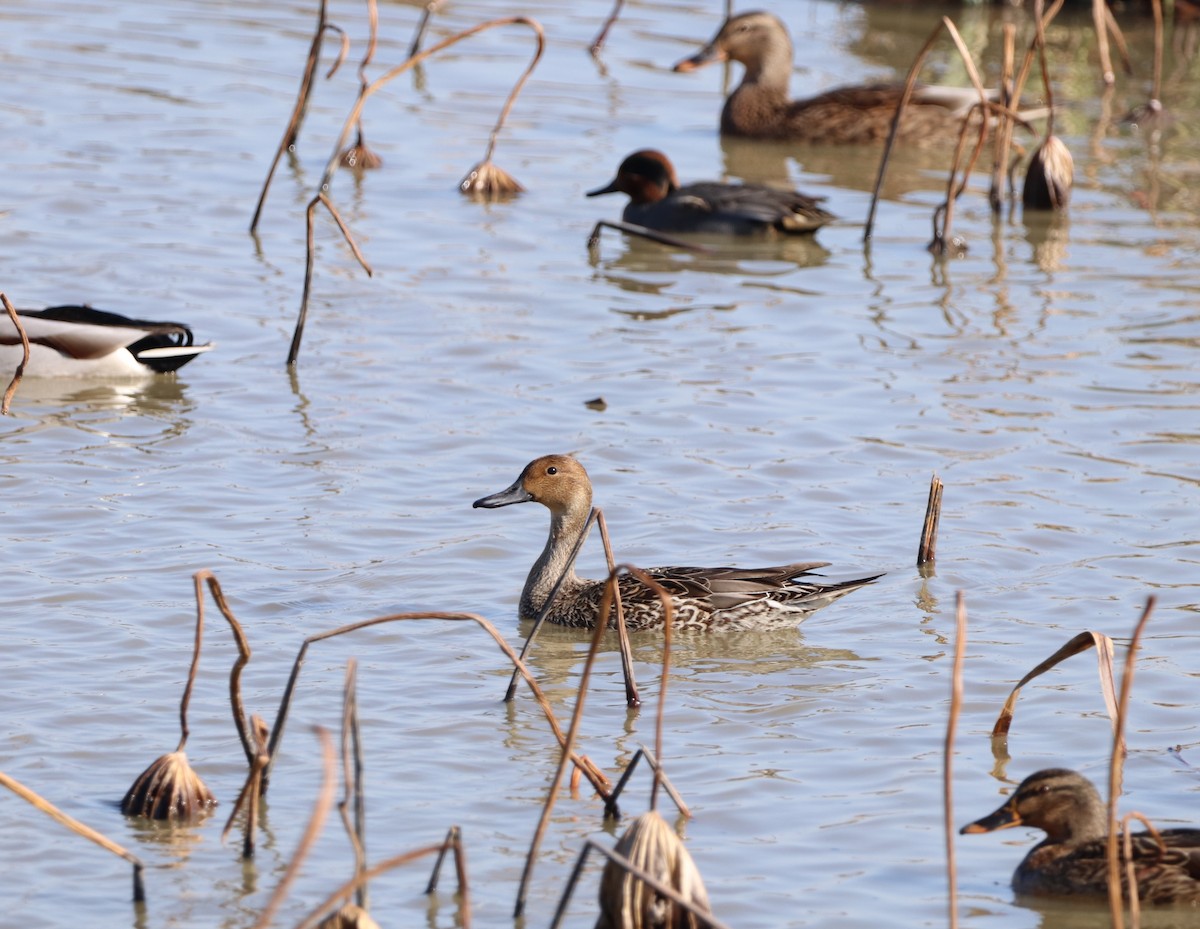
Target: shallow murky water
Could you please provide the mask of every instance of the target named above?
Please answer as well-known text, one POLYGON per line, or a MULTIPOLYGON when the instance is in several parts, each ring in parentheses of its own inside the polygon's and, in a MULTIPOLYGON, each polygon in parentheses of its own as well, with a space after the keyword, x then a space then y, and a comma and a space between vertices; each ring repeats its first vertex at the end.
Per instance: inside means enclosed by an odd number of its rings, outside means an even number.
MULTIPOLYGON (((940 777, 956 589, 966 591, 970 615, 966 699, 955 765, 959 823, 993 809, 1007 779, 1060 763, 1102 778, 1111 736, 1087 654, 1026 688, 1004 766, 994 765, 987 733, 1012 682, 1075 633, 1090 627, 1124 639, 1149 593, 1159 598, 1140 661, 1131 717, 1126 806, 1168 823, 1194 821, 1195 774, 1166 750, 1197 743, 1198 351, 1195 66, 1171 43, 1165 99, 1179 123, 1159 148, 1114 121, 1148 93, 1149 23, 1126 22, 1139 73, 1100 99, 1084 20, 1052 32, 1064 137, 1076 155, 1078 187, 1067 219, 991 222, 978 177, 957 214, 969 256, 939 264, 923 250, 943 182, 935 162, 898 164, 870 251, 860 244, 875 156, 722 143, 715 132, 723 75, 668 70, 717 27, 720 5, 667 0, 629 5, 597 69, 585 51, 608 6, 592 0, 538 5, 548 49, 501 138, 496 160, 530 189, 516 202, 485 207, 461 198, 454 185, 480 157, 502 96, 531 53, 527 34, 513 27, 458 47, 370 101, 365 129, 386 167, 359 180, 339 173, 333 195, 376 273, 365 276, 326 217, 319 220, 314 300, 298 371, 283 366, 304 269, 304 211, 357 85, 352 65, 318 88, 295 159, 280 166, 257 241, 245 229, 295 90, 315 15, 308 3, 18 3, 0 8, 4 290, 21 307, 81 300, 136 316, 184 319, 220 347, 171 378, 135 385, 25 382, 0 430, 7 541, 0 767, 148 861, 146 912, 131 909, 126 865, 58 828, 10 795, 0 803, 0 902, 22 925, 251 926, 299 838, 320 778, 311 724, 337 728, 344 661, 357 655, 366 757, 369 851, 373 860, 438 840, 451 822, 464 827, 477 925, 505 925, 556 752, 529 695, 504 706, 505 659, 481 631, 447 623, 391 626, 315 646, 305 666, 251 866, 218 837, 244 773, 225 695, 231 637, 212 621, 190 714, 189 756, 223 803, 203 827, 169 830, 126 821, 114 806, 139 770, 178 741, 177 709, 193 637, 192 572, 216 571, 255 651, 245 676, 247 708, 273 719, 290 663, 304 635, 400 609, 477 610, 518 643, 515 602, 546 525, 534 508, 473 512, 469 501, 507 485, 529 458, 575 450, 589 467, 620 558, 642 564, 766 563, 822 557, 839 573, 886 570, 883 580, 784 632, 684 640, 675 657, 666 715, 667 769, 695 814, 684 830, 720 918, 737 927, 943 924, 946 911, 940 777), (584 246, 594 220, 619 216, 616 199, 584 200, 632 149, 663 147, 683 176, 787 180, 824 197, 843 221, 805 242, 698 257, 607 232, 593 255, 584 246), (938 572, 926 581, 911 567, 931 471, 947 481, 938 572)), ((793 0, 785 11, 798 47, 795 92, 902 73, 935 14, 793 0)), ((1014 904, 1007 877, 1034 837, 1019 831, 959 841, 964 925, 1007 929, 1095 922, 1095 914, 1014 904)), ((647 708, 626 713, 615 654, 601 656, 581 748, 611 774, 652 738, 658 639, 634 637, 647 708)), ((598 801, 562 796, 533 880, 527 924, 546 925, 582 840, 605 832, 598 801)), ((457 925, 450 890, 427 904, 423 863, 371 885, 380 924, 457 925)), ((348 843, 332 821, 275 923, 291 926, 352 870, 348 843)), ((586 644, 580 632, 548 630, 532 659, 559 714, 567 715, 586 644)), ((378 68, 401 61, 419 10, 389 3, 383 10, 378 68)), ((1000 13, 957 13, 966 40, 995 66, 1000 13)), ((511 10, 498 3, 454 1, 434 23, 439 36, 511 10)), ((568 921, 580 927, 594 919, 595 871, 579 888, 568 921)), ((330 13, 361 44, 362 10, 339 2, 330 13)), ((961 82, 961 68, 941 51, 934 71, 961 82)), ((641 810, 648 781, 640 775, 624 809, 641 810)), ((604 564, 596 541, 582 561, 594 577, 604 564)))

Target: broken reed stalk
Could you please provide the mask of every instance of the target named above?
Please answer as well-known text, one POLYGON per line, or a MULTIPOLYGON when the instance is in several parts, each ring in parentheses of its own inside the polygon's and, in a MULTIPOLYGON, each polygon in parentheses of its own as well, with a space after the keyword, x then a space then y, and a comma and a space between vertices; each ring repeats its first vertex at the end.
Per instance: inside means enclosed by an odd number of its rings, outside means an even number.
POLYGON ((124 859, 133 866, 133 901, 142 904, 145 900, 143 877, 144 865, 138 857, 111 840, 60 810, 54 805, 20 782, 0 771, 0 785, 7 788, 39 810, 57 821, 76 834, 93 842, 108 851, 124 859))
MULTIPOLYGON (((570 572, 585 542, 592 523, 598 520, 602 514, 600 508, 592 507, 583 530, 574 545, 565 565, 550 591, 549 595, 533 621, 532 627, 519 654, 519 659, 523 662, 531 648, 534 640, 543 625, 566 578, 570 572)), ((519 669, 515 667, 504 697, 504 702, 511 702, 514 697, 520 673, 519 669)))
POLYGON ((1156 104, 1161 108, 1162 73, 1164 34, 1163 13, 1161 0, 1151 0, 1151 4, 1154 23, 1154 49, 1153 80, 1151 104, 1152 108, 1156 104))
MULTIPOLYGON (((384 860, 344 883, 336 889, 311 911, 294 929, 310 929, 340 901, 355 891, 360 881, 370 881, 384 873, 410 862, 436 853, 443 849, 445 843, 438 843, 402 853, 384 860)), ((460 929, 470 929, 469 914, 467 919, 461 921, 460 929)), ((262 929, 263 924, 255 925, 254 929, 262 929)))
MULTIPOLYGON (((361 875, 366 867, 365 836, 365 801, 363 787, 363 760, 357 711, 356 678, 357 661, 352 657, 347 663, 343 697, 343 711, 341 731, 341 752, 342 756, 344 795, 338 805, 341 818, 354 852, 356 875, 361 875), (351 799, 353 802, 354 815, 352 820, 350 814, 351 799)), ((365 911, 369 908, 367 883, 362 881, 356 890, 356 904, 365 911)))
POLYGON ((547 794, 547 798, 527 855, 514 908, 513 919, 519 919, 523 914, 534 863, 568 765, 581 720, 591 673, 600 644, 606 630, 614 599, 614 593, 620 574, 626 572, 634 576, 654 592, 661 599, 668 624, 673 614, 670 598, 661 585, 633 565, 619 564, 610 571, 603 592, 596 624, 581 673, 577 700, 565 741, 561 749, 559 763, 547 794))
POLYGON ((926 511, 918 548, 917 566, 922 566, 935 561, 937 550, 937 539, 940 522, 943 492, 943 483, 935 472, 931 479, 926 511))
POLYGON ((956 594, 956 631, 952 669, 951 696, 945 741, 943 782, 945 839, 947 863, 949 922, 950 929, 957 929, 958 923, 957 896, 957 865, 955 851, 955 836, 957 831, 954 824, 953 805, 953 756, 955 733, 963 698, 963 665, 967 633, 967 616, 964 591, 959 590, 956 594))
POLYGON ((442 865, 447 851, 452 851, 454 855, 459 901, 459 922, 462 929, 470 929, 471 914, 469 881, 467 875, 465 848, 462 841, 461 828, 454 824, 449 829, 434 865, 425 893, 429 895, 436 891, 442 865))
POLYGON ((336 785, 336 764, 332 740, 327 730, 315 725, 314 730, 320 743, 322 766, 322 782, 309 821, 302 835, 299 843, 280 880, 252 929, 266 929, 298 873, 300 867, 320 833, 333 802, 336 785))
MULTIPOLYGON (((262 780, 262 793, 266 794, 269 784, 270 772, 278 755, 292 696, 308 649, 313 643, 361 629, 392 622, 418 620, 469 621, 476 623, 488 633, 526 681, 543 711, 560 747, 566 750, 567 741, 542 690, 525 665, 491 623, 482 617, 472 613, 423 612, 392 614, 354 623, 309 636, 302 644, 283 694, 272 732, 269 747, 270 758, 262 780)), ((612 787, 606 776, 585 756, 580 756, 572 752, 569 758, 584 774, 601 798, 607 798, 612 787)))
POLYGON ((1144 609, 1136 625, 1128 648, 1121 682, 1109 772, 1108 825, 1107 852, 1109 901, 1114 929, 1124 929, 1124 919, 1117 838, 1118 825, 1117 816, 1117 805, 1122 788, 1122 772, 1126 749, 1123 733, 1126 725, 1128 705, 1132 687, 1136 657, 1143 631, 1151 616, 1157 599, 1152 595, 1147 598, 1144 609))
POLYGON ((430 0, 425 5, 420 19, 409 48, 408 57, 413 57, 419 52, 420 46, 432 15, 445 0, 430 0))
POLYGON ((1027 168, 1022 195, 1023 206, 1027 209, 1056 211, 1066 209, 1073 184, 1073 159, 1065 144, 1054 133, 1054 100, 1045 51, 1045 32, 1042 15, 1043 0, 1035 0, 1035 20, 1036 26, 1035 45, 1037 49, 1046 101, 1049 109, 1045 136, 1033 155, 1027 168))
POLYGON ((1115 74, 1112 67, 1111 56, 1109 51, 1107 25, 1105 14, 1106 0, 1093 0, 1092 4, 1093 24, 1097 35, 1098 51, 1101 67, 1102 82, 1109 86, 1115 83, 1115 74))
MULTIPOLYGON (((614 591, 616 619, 616 627, 621 657, 627 705, 628 708, 635 708, 641 705, 637 687, 628 632, 625 621, 619 586, 614 591)), ((596 508, 598 526, 606 558, 606 565, 610 573, 615 569, 615 561, 602 509, 596 508)))
POLYGON ((615 23, 618 18, 624 4, 624 0, 615 0, 614 4, 609 14, 598 33, 589 47, 589 52, 593 57, 597 57, 605 42, 608 34, 611 28, 615 23))
POLYGON ((255 749, 255 753, 251 761, 248 774, 221 835, 221 842, 224 843, 240 812, 245 811, 242 858, 247 861, 255 856, 256 832, 261 795, 260 796, 262 774, 266 767, 269 757, 267 750, 269 730, 264 720, 258 714, 251 717, 251 726, 255 749))
POLYGON ((326 79, 332 77, 348 53, 349 39, 341 29, 327 22, 326 16, 327 0, 320 0, 317 24, 311 44, 293 110, 264 182, 249 229, 252 234, 256 231, 272 179, 283 153, 295 144, 307 107, 325 33, 330 30, 341 35, 341 48, 338 57, 326 75, 326 79))
POLYGON ((685 909, 694 918, 698 926, 708 926, 712 929, 729 929, 729 927, 706 910, 700 907, 673 888, 634 865, 627 857, 592 840, 587 838, 568 881, 566 889, 548 929, 556 929, 561 924, 571 893, 586 860, 586 856, 589 851, 596 851, 647 885, 657 893, 685 909))
POLYGON ((635 224, 622 221, 599 220, 595 225, 587 241, 587 247, 591 250, 598 247, 601 237, 600 233, 602 228, 609 228, 651 240, 658 243, 703 254, 713 253, 713 249, 698 243, 694 243, 635 224))
MULTIPOLYGON (((659 788, 663 778, 662 772, 663 744, 662 740, 666 698, 668 688, 674 617, 672 600, 666 593, 665 589, 658 587, 657 592, 664 605, 663 649, 662 668, 655 725, 655 764, 651 767, 654 773, 651 791, 650 810, 655 812, 659 788)), ((643 578, 648 577, 639 571, 643 578)))
POLYGON ((544 31, 536 20, 523 16, 511 16, 486 21, 445 39, 424 51, 414 54, 401 64, 392 68, 363 88, 347 116, 317 188, 318 192, 306 207, 306 262, 301 304, 287 359, 287 366, 294 366, 297 361, 309 304, 314 263, 314 212, 318 204, 323 204, 334 218, 356 258, 370 277, 372 272, 329 197, 333 177, 338 167, 350 133, 359 123, 363 108, 370 95, 410 68, 448 47, 487 29, 505 25, 526 25, 534 31, 538 44, 532 61, 511 92, 498 122, 493 130, 487 151, 489 160, 498 133, 521 88, 539 59, 544 48, 544 31))
POLYGON ((23 356, 14 373, 4 393, 2 402, 0 402, 0 415, 9 415, 11 401, 23 378, 25 369, 30 359, 30 345, 27 334, 13 305, 5 294, 0 291, 0 300, 3 304, 4 308, 15 327, 21 340, 23 351, 23 356))

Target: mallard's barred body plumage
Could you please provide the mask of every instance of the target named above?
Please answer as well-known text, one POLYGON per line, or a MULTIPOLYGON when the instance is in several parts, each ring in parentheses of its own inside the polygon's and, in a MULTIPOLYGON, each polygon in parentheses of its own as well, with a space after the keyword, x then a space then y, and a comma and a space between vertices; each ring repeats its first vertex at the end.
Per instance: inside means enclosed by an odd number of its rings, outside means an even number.
MULTIPOLYGON (((1013 873, 1012 887, 1019 894, 1107 898, 1108 891, 1107 838, 1107 810, 1093 784, 1073 770, 1056 768, 1039 771, 1026 778, 1000 808, 988 816, 962 828, 961 833, 987 832, 1025 824, 1045 831, 1048 837, 1031 850, 1013 873)), ((1184 828, 1158 831, 1158 837, 1145 831, 1131 835, 1132 854, 1139 901, 1144 905, 1200 905, 1200 829, 1184 828)), ((1129 899, 1129 890, 1122 856, 1121 877, 1123 894, 1129 899)))
MULTIPOLYGON (((734 60, 746 68, 741 82, 725 101, 720 120, 721 133, 728 135, 819 144, 846 145, 880 143, 886 139, 904 88, 896 83, 839 87, 806 99, 790 100, 789 86, 793 65, 793 47, 785 25, 771 13, 752 11, 729 18, 706 47, 675 65, 675 71, 691 71, 715 61, 734 60)), ((898 127, 898 139, 908 145, 939 146, 956 137, 979 95, 973 88, 919 86, 915 88, 898 127)))
MULTIPOLYGON (((706 630, 742 630, 774 628, 798 621, 817 609, 877 579, 880 575, 832 583, 814 579, 813 569, 826 566, 828 562, 810 562, 754 569, 678 567, 649 568, 646 573, 670 593, 675 617, 675 629, 706 630)), ((524 502, 540 502, 551 511, 548 543, 530 571, 522 593, 519 611, 522 619, 533 619, 540 613, 560 576, 566 575, 547 618, 559 625, 595 628, 605 582, 576 577, 570 555, 586 529, 592 501, 591 483, 581 463, 567 455, 548 455, 531 462, 509 488, 473 502, 475 507, 493 508, 524 502)), ((654 592, 632 576, 623 576, 619 581, 626 626, 632 630, 660 629, 665 619, 662 603, 654 592)))

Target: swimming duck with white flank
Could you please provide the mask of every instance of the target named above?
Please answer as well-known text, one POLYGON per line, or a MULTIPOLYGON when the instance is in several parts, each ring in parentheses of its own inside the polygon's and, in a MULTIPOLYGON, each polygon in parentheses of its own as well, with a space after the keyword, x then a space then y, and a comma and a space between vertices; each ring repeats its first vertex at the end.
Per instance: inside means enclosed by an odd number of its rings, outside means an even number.
MULTIPOLYGON (((25 375, 36 377, 130 377, 175 371, 198 355, 213 349, 212 343, 194 344, 192 330, 181 323, 133 319, 87 306, 63 305, 40 310, 17 310, 18 316, 30 342, 31 357, 25 375)), ((7 313, 0 312, 0 370, 14 369, 22 357, 21 338, 7 313)))
MULTIPOLYGON (((741 83, 725 101, 720 120, 721 132, 728 135, 824 144, 865 144, 885 141, 903 90, 902 85, 867 85, 836 88, 808 99, 790 100, 789 83, 793 67, 793 47, 786 28, 776 16, 759 10, 729 17, 706 47, 673 66, 676 72, 689 72, 714 61, 734 60, 746 67, 741 83)), ((898 139, 910 144, 940 145, 955 137, 978 96, 974 89, 919 86, 914 90, 898 129, 898 139)))
MULTIPOLYGON (((1047 837, 1027 854, 1012 876, 1012 888, 1018 893, 1037 895, 1108 897, 1108 867, 1106 853, 1108 829, 1107 809, 1092 783, 1074 770, 1054 768, 1036 772, 1025 779, 1001 807, 989 815, 962 828, 961 833, 983 833, 1025 824, 1046 831, 1047 837)), ((1141 904, 1200 904, 1200 828, 1178 828, 1131 834, 1132 862, 1141 904)), ((1121 864, 1122 889, 1128 901, 1127 869, 1121 864)))
MULTIPOLYGON (((813 611, 876 580, 880 575, 833 583, 814 579, 813 570, 828 565, 825 561, 753 569, 677 567, 649 568, 646 573, 665 588, 673 600, 674 629, 713 630, 741 630, 774 628, 799 621, 813 611)), ((550 454, 530 462, 510 488, 475 501, 473 507, 493 508, 534 501, 550 509, 550 531, 545 547, 530 571, 520 599, 519 617, 532 620, 540 613, 560 575, 566 575, 548 615, 549 621, 560 625, 595 628, 605 582, 576 577, 571 555, 586 528, 592 505, 592 487, 585 469, 573 456, 550 454)), ((632 630, 660 629, 664 623, 664 608, 657 595, 635 578, 624 574, 619 581, 626 626, 632 630)))
POLYGON ((588 198, 619 191, 631 197, 623 212, 623 220, 660 232, 734 235, 809 234, 837 218, 817 205, 819 200, 800 193, 754 184, 729 184, 717 182, 699 182, 680 187, 674 167, 665 154, 647 148, 630 154, 620 165, 616 176, 607 186, 588 192, 588 198))

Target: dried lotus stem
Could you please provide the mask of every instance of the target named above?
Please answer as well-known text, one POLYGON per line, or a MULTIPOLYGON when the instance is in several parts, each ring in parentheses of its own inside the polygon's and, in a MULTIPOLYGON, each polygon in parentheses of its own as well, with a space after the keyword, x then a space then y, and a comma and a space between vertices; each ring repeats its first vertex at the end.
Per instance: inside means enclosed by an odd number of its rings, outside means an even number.
POLYGON ((187 722, 187 710, 198 667, 203 636, 203 610, 199 579, 195 581, 198 594, 193 656, 180 706, 181 738, 175 751, 157 758, 136 779, 123 798, 120 807, 124 815, 136 815, 159 819, 191 818, 205 814, 216 804, 215 797, 190 766, 184 749, 189 733, 187 722))
MULTIPOLYGON (((359 875, 366 869, 365 836, 365 799, 363 787, 363 758, 357 709, 356 682, 357 662, 352 657, 347 663, 343 697, 343 712, 341 732, 341 745, 344 794, 338 805, 341 818, 354 852, 355 860, 355 874, 359 875), (350 814, 350 807, 352 798, 354 814, 352 821, 350 814)), ((356 905, 365 912, 369 905, 367 885, 364 881, 356 890, 356 905)))
POLYGON ((5 294, 0 292, 0 300, 14 325, 20 338, 23 350, 23 358, 17 367, 0 403, 0 415, 8 415, 11 401, 23 377, 24 371, 30 359, 30 344, 25 330, 14 307, 5 294))
MULTIPOLYGON (((362 126, 362 118, 360 113, 357 129, 356 141, 342 153, 342 165, 357 171, 378 169, 382 164, 382 159, 367 146, 362 126)), ((366 72, 377 46, 378 20, 377 0, 367 0, 369 27, 367 47, 358 69, 360 84, 360 94, 364 93, 369 85, 366 72)))
MULTIPOLYGON (((265 795, 269 784, 270 772, 278 755, 292 696, 308 649, 313 643, 361 629, 392 622, 418 620, 469 621, 476 623, 488 633, 526 681, 543 711, 560 747, 567 751, 567 741, 542 690, 525 665, 491 623, 476 614, 465 613, 429 612, 392 614, 347 625, 310 636, 302 643, 284 692, 272 731, 269 747, 270 759, 263 776, 262 791, 265 795)), ((607 778, 590 759, 570 751, 570 760, 582 771, 601 798, 607 798, 611 786, 607 778)))
POLYGON ((280 880, 252 929, 263 929, 270 924, 275 912, 284 899, 304 860, 320 833, 333 802, 336 785, 336 766, 332 740, 327 730, 318 726, 314 728, 320 742, 322 758, 322 783, 311 816, 299 843, 280 880))
POLYGON ((340 28, 328 23, 326 16, 327 0, 320 0, 317 24, 311 44, 294 107, 287 126, 267 174, 249 229, 252 235, 257 228, 273 176, 284 153, 295 144, 307 108, 308 100, 314 80, 322 43, 327 30, 341 35, 341 48, 337 59, 326 75, 327 79, 333 76, 348 52, 349 39, 340 28))
POLYGON ((619 16, 625 0, 615 0, 614 4, 609 14, 598 33, 591 44, 589 50, 593 57, 597 57, 604 44, 608 34, 611 28, 615 23, 619 16))
POLYGON ((222 832, 221 839, 224 842, 234 823, 239 812, 245 809, 245 820, 243 834, 243 847, 242 858, 248 860, 253 858, 255 853, 255 834, 258 816, 262 774, 266 767, 269 756, 267 752, 267 744, 269 740, 269 729, 261 717, 254 715, 251 720, 255 750, 248 775, 231 813, 222 832))
POLYGON ((957 878, 957 864, 955 854, 955 832, 953 809, 953 771, 952 764, 955 735, 963 697, 963 666, 967 634, 967 616, 964 592, 960 590, 956 595, 956 629, 952 669, 951 696, 944 747, 943 777, 944 825, 947 863, 949 922, 950 929, 958 929, 957 878))
POLYGON ((1120 876, 1120 863, 1118 851, 1118 828, 1117 805, 1122 788, 1123 765, 1126 753, 1124 737, 1137 653, 1143 632, 1153 612, 1157 599, 1152 595, 1147 598, 1144 609, 1134 629, 1128 648, 1120 685, 1109 773, 1107 856, 1109 900, 1113 929, 1124 929, 1124 917, 1120 876))
POLYGON ((139 858, 111 840, 63 812, 51 803, 18 781, 0 771, 0 786, 4 786, 75 833, 93 842, 108 851, 124 859, 133 865, 133 900, 140 903, 145 901, 143 878, 144 865, 139 858))

